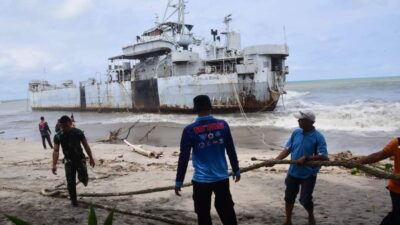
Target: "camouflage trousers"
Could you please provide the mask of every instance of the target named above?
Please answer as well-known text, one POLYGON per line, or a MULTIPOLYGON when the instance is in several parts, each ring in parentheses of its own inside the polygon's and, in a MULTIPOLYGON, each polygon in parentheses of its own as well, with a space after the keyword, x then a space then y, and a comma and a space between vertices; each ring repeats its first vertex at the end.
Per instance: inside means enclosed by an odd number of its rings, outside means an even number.
POLYGON ((71 201, 73 200, 77 200, 76 187, 76 174, 78 174, 78 180, 84 184, 84 186, 87 186, 88 182, 88 176, 86 164, 86 160, 84 159, 80 159, 82 160, 71 161, 73 160, 66 160, 65 163, 65 170, 67 182, 67 186, 69 194, 71 201))

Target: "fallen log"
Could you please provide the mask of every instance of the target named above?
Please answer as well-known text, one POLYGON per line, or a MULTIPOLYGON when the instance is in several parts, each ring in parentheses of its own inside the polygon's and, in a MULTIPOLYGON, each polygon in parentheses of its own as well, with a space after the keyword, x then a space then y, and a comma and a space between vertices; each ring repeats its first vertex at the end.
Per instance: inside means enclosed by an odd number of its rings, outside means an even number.
MULTIPOLYGON (((375 168, 366 165, 362 165, 350 160, 345 160, 343 161, 308 161, 303 164, 306 166, 339 166, 344 167, 349 169, 356 168, 360 169, 362 171, 367 174, 383 179, 391 179, 400 180, 400 174, 396 174, 388 173, 384 171, 375 169, 375 168)), ((241 173, 249 171, 263 167, 272 164, 297 164, 297 160, 263 160, 263 162, 252 165, 245 168, 241 169, 241 173)))
POLYGON ((133 151, 141 155, 151 158, 157 158, 161 157, 163 153, 161 152, 155 153, 157 152, 153 151, 146 150, 137 145, 132 144, 125 139, 123 140, 128 146, 132 147, 133 151))

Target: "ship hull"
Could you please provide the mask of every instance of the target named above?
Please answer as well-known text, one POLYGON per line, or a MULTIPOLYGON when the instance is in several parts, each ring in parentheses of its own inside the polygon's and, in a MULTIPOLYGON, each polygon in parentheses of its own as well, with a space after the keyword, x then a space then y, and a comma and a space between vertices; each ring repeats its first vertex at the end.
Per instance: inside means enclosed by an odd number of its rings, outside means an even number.
POLYGON ((213 109, 213 113, 227 113, 244 111, 246 112, 269 111, 274 110, 280 95, 269 91, 267 78, 245 79, 239 76, 235 72, 231 74, 211 74, 176 76, 143 80, 105 83, 86 84, 79 87, 61 88, 51 90, 33 91, 29 92, 30 103, 32 110, 81 111, 91 111, 112 112, 116 111, 125 112, 181 113, 192 113, 193 103, 193 98, 198 95, 203 94, 208 95, 212 101, 213 109))

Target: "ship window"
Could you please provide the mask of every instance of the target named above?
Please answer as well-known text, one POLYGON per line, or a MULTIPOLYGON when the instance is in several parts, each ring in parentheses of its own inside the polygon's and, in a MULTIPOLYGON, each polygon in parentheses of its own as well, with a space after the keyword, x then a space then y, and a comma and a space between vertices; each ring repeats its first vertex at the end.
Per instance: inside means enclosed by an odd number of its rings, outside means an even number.
POLYGON ((282 69, 282 59, 278 58, 272 58, 271 61, 271 70, 274 71, 281 71, 282 69))

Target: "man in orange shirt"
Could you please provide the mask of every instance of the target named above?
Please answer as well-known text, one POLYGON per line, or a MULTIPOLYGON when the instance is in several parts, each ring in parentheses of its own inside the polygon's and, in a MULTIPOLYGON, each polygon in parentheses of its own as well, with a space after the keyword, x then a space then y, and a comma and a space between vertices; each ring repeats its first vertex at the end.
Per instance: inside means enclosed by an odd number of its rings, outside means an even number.
MULTIPOLYGON (((400 174, 400 137, 398 138, 394 138, 385 146, 383 150, 377 152, 365 157, 363 157, 356 162, 363 164, 367 164, 374 163, 379 161, 394 156, 394 173, 400 174)), ((389 189, 392 202, 392 211, 385 217, 381 223, 381 225, 400 225, 400 180, 389 180, 387 188, 389 189)))

